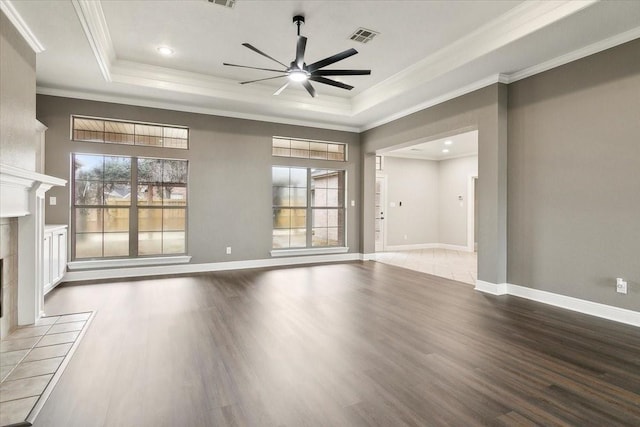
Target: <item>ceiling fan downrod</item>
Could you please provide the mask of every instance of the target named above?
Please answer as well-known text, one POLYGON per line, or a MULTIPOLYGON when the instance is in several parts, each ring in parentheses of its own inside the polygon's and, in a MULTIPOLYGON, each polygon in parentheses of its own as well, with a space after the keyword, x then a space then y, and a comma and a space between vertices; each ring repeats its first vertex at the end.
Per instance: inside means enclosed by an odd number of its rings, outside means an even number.
POLYGON ((297 35, 300 36, 300 30, 301 24, 305 24, 305 20, 304 16, 301 15, 297 15, 293 17, 293 24, 294 22, 297 26, 297 35))

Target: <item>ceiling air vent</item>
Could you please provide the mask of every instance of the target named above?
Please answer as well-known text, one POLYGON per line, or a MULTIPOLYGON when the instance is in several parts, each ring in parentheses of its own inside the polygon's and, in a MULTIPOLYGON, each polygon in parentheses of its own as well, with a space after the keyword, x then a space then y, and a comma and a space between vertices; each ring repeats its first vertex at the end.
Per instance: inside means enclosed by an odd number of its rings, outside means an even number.
POLYGON ((358 28, 350 37, 350 39, 356 41, 356 42, 367 43, 372 40, 376 36, 380 34, 375 31, 363 28, 358 28))
POLYGON ((208 0, 208 2, 219 5, 224 6, 229 8, 233 8, 235 4, 236 0, 208 0))

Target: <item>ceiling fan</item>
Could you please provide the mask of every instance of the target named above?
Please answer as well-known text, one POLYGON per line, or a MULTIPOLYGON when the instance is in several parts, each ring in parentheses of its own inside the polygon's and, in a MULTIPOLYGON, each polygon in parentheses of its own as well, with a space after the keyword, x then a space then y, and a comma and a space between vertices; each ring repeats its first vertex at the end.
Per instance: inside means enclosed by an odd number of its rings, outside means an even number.
POLYGON ((300 35, 300 27, 305 21, 303 16, 298 15, 293 17, 293 22, 298 26, 297 31, 298 37, 295 60, 288 66, 263 52, 248 43, 243 43, 244 46, 257 53, 285 67, 284 70, 255 67, 226 63, 222 64, 228 66, 282 73, 278 76, 240 82, 240 84, 245 84, 287 77, 288 81, 273 94, 278 95, 288 86, 290 82, 300 82, 312 97, 316 97, 316 92, 310 81, 321 83, 348 90, 353 89, 353 86, 324 77, 327 76, 370 75, 372 70, 335 69, 329 70, 323 70, 323 68, 354 55, 359 52, 352 48, 308 65, 304 61, 307 38, 300 35))

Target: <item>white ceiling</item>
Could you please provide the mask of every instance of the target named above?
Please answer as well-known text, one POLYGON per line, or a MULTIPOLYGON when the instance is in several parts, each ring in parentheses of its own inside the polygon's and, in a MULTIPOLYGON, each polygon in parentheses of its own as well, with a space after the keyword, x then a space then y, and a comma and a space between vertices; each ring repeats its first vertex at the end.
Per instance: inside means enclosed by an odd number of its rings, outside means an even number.
POLYGON ((237 0, 233 10, 201 0, 185 1, 36 1, 0 0, 0 6, 37 50, 39 43, 44 50, 37 55, 37 93, 92 99, 356 131, 364 130, 495 82, 510 82, 639 37, 640 37, 640 1, 508 1, 297 1, 237 0), (286 64, 294 59, 297 27, 290 21, 295 14, 304 14, 307 21, 300 32, 308 38, 306 58, 307 64, 353 47, 360 53, 326 68, 371 68, 372 75, 335 78, 356 87, 351 92, 313 82, 319 96, 311 98, 302 87, 290 87, 277 97, 272 95, 282 80, 240 86, 237 82, 272 76, 269 72, 223 67, 222 62, 270 68, 278 65, 240 45, 246 41, 286 64), (349 40, 349 35, 360 26, 381 33, 366 45, 349 40), (161 57, 155 48, 165 44, 176 50, 172 57, 161 57))
POLYGON ((478 130, 462 133, 428 141, 422 142, 396 149, 382 151, 376 154, 381 154, 385 156, 438 161, 470 156, 478 154, 478 130), (442 150, 448 150, 446 153, 442 150))

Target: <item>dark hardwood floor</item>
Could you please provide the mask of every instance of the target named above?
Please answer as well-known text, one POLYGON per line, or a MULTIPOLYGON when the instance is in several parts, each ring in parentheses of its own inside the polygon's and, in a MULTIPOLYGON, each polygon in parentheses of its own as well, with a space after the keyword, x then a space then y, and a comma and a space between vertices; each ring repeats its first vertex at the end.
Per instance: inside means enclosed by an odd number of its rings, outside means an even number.
POLYGON ((496 297, 476 292, 468 285, 375 262, 365 262, 277 269, 247 270, 122 282, 60 286, 45 299, 47 315, 93 310, 97 313, 78 349, 36 421, 35 426, 137 426, 401 426, 554 425, 592 426, 640 425, 640 329, 508 296, 496 297))

